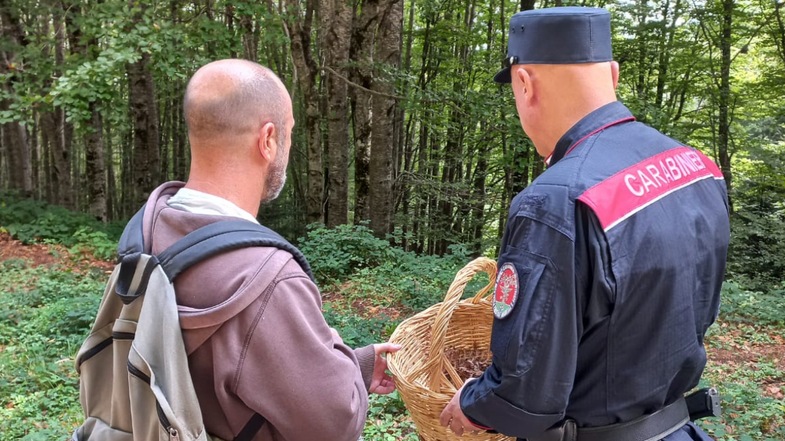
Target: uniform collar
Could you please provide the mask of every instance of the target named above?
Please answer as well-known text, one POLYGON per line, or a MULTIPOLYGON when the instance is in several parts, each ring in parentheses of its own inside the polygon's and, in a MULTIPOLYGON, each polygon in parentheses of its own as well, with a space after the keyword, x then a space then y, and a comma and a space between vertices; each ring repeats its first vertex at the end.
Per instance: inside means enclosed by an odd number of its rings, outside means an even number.
POLYGON ((580 120, 565 133, 557 143, 555 149, 545 160, 546 166, 551 167, 568 154, 579 144, 589 137, 608 127, 621 123, 635 120, 630 111, 620 102, 616 101, 605 105, 595 110, 580 120))

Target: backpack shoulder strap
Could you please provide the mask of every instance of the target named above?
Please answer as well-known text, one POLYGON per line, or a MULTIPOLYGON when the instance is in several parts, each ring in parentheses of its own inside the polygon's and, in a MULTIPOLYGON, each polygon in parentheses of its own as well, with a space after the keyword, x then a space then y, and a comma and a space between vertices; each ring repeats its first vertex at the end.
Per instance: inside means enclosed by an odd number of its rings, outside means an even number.
POLYGON ((224 252, 249 247, 275 247, 289 252, 312 281, 316 283, 310 265, 302 252, 273 230, 252 222, 241 220, 218 221, 200 228, 186 235, 156 256, 146 255, 142 227, 144 212, 144 206, 129 222, 122 235, 118 247, 118 260, 122 265, 115 290, 125 305, 145 293, 148 277, 159 263, 171 282, 181 273, 195 264, 224 252))
POLYGON ((264 226, 243 220, 232 220, 212 223, 195 230, 176 242, 157 256, 163 269, 170 281, 174 281, 178 275, 193 265, 221 253, 233 250, 250 247, 275 247, 286 251, 291 254, 311 280, 315 282, 310 266, 303 254, 276 232, 264 226))
POLYGON ((122 257, 128 255, 136 253, 145 253, 145 246, 143 236, 143 221, 145 209, 145 205, 130 219, 123 232, 119 241, 117 251, 119 257, 118 261, 122 260, 122 257))

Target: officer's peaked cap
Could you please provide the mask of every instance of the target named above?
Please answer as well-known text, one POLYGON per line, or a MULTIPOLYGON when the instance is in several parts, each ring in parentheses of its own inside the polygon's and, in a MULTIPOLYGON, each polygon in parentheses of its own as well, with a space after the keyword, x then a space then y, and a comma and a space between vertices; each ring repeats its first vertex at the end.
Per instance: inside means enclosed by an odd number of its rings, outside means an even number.
POLYGON ((599 8, 577 7, 556 7, 534 10, 529 10, 517 13, 511 18, 509 31, 508 50, 503 69, 493 79, 498 83, 511 83, 511 66, 517 64, 573 64, 606 62, 612 60, 610 19, 609 11, 599 8))

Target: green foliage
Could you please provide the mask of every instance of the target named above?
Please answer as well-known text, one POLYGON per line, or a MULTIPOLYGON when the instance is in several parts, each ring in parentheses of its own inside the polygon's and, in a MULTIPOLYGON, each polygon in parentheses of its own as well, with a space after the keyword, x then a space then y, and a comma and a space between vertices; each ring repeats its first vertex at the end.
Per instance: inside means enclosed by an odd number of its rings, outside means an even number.
MULTIPOLYGON (((785 381, 785 371, 779 368, 777 361, 762 360, 745 363, 743 367, 734 369, 733 365, 718 365, 711 358, 699 387, 716 386, 722 398, 723 415, 720 419, 713 418, 701 420, 697 423, 718 441, 777 441, 785 439, 785 403, 780 399, 773 398, 762 393, 762 389, 768 384, 785 381)), ((750 344, 747 332, 741 332, 730 345, 740 348, 750 344)), ((782 333, 782 328, 771 327, 757 330, 769 335, 782 333)), ((723 331, 730 331, 726 335, 733 335, 732 327, 723 326, 723 331)), ((718 347, 712 338, 709 346, 718 347)))
POLYGON ((68 251, 78 255, 85 253, 89 253, 98 258, 104 260, 110 260, 117 256, 117 240, 113 240, 104 231, 95 231, 88 227, 81 227, 72 235, 77 244, 68 251))
POLYGON ((372 231, 366 225, 340 225, 333 229, 329 229, 321 225, 316 224, 309 226, 310 230, 305 238, 299 244, 301 250, 308 259, 319 282, 323 284, 329 284, 343 279, 350 274, 365 267, 373 267, 379 265, 390 257, 392 252, 389 242, 375 237, 372 231))
POLYGON ((785 227, 785 208, 770 214, 762 214, 749 211, 737 213, 732 220, 732 232, 727 269, 729 277, 742 283, 749 289, 767 291, 785 281, 785 227))
POLYGON ((371 395, 369 398, 369 414, 363 434, 364 439, 378 441, 417 441, 419 438, 416 433, 415 426, 411 420, 401 418, 406 412, 405 406, 397 391, 387 395, 371 395))
POLYGON ((742 286, 734 282, 726 282, 723 286, 721 312, 724 320, 747 321, 762 325, 769 324, 785 324, 785 280, 778 288, 766 292, 745 290, 742 286))
MULTIPOLYGON (((422 255, 391 246, 389 242, 378 238, 365 226, 342 225, 332 229, 320 226, 311 229, 306 237, 300 241, 300 248, 308 259, 320 283, 329 290, 336 289, 351 300, 369 299, 373 302, 381 302, 380 306, 400 305, 410 310, 420 310, 439 302, 443 299, 457 272, 471 260, 466 247, 459 245, 450 246, 450 253, 444 256, 422 255)), ((464 293, 472 296, 487 283, 487 278, 483 281, 479 275, 476 282, 470 283, 464 293)))
MULTIPOLYGON (((457 272, 470 261, 463 248, 455 246, 451 248, 452 253, 445 256, 419 255, 413 252, 408 252, 393 247, 392 257, 377 267, 363 269, 352 275, 350 280, 358 283, 360 288, 357 296, 369 295, 367 293, 385 293, 381 297, 415 311, 421 310, 442 301, 457 272)), ((487 276, 479 275, 468 285, 464 292, 465 297, 472 295, 488 283, 487 276)))
POLYGON ((332 327, 336 329, 344 342, 351 347, 362 347, 387 340, 394 330, 397 323, 385 316, 366 318, 360 316, 353 312, 332 304, 328 302, 324 305, 323 310, 326 321, 332 327))
POLYGON ((0 432, 3 439, 65 439, 82 416, 73 359, 93 320, 99 304, 105 276, 101 271, 82 274, 56 268, 28 268, 23 261, 5 261, 0 264, 0 432))
POLYGON ((43 202, 30 199, 19 199, 9 194, 0 194, 0 225, 14 237, 25 244, 42 243, 55 243, 70 247, 70 251, 78 255, 89 253, 100 259, 108 260, 114 257, 119 237, 122 230, 121 223, 107 225, 97 221, 86 214, 76 213, 59 206, 49 205, 43 202))

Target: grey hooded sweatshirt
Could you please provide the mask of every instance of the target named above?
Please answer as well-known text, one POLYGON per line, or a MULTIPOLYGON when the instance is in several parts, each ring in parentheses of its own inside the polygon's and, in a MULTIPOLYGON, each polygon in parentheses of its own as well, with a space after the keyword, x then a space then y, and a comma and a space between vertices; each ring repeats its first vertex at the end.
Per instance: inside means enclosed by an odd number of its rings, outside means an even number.
MULTIPOLYGON (((176 279, 175 286, 182 330, 191 373, 208 433, 227 440, 233 439, 256 412, 267 419, 255 441, 356 441, 362 433, 368 406, 368 390, 374 366, 373 346, 353 350, 334 337, 321 312, 321 296, 318 289, 288 252, 275 248, 258 247, 230 251, 191 267, 176 279)), ((178 181, 160 185, 150 196, 144 218, 144 236, 147 243, 152 239, 152 252, 157 254, 191 231, 219 220, 237 220, 232 217, 195 214, 167 206, 167 200, 184 185, 178 181)))

